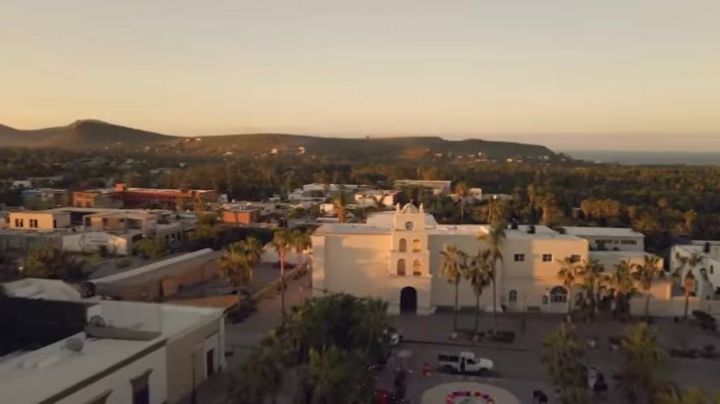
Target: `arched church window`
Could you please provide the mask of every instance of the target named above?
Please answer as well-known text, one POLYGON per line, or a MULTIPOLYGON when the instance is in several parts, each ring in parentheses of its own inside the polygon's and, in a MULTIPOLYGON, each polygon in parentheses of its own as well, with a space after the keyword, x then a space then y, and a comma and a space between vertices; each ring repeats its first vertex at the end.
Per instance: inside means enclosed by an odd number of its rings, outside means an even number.
POLYGON ((517 302, 517 291, 515 290, 510 290, 509 293, 508 297, 508 301, 511 303, 513 303, 517 302))
POLYGON ((404 259, 399 259, 397 263, 397 275, 400 276, 405 276, 406 274, 406 264, 404 259))
POLYGON ((406 252, 407 250, 407 242, 405 238, 399 240, 399 252, 406 252))
POLYGON ((421 260, 417 260, 417 259, 413 261, 413 275, 416 276, 421 276, 422 274, 422 264, 421 260))
POLYGON ((420 252, 421 250, 421 241, 418 239, 414 239, 412 243, 412 246, 413 252, 420 252))

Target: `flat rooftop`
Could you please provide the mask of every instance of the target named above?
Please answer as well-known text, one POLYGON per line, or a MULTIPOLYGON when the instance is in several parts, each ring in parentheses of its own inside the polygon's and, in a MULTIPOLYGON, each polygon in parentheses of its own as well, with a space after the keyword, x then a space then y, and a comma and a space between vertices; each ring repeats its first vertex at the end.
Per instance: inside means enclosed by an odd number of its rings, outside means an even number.
POLYGON ((203 326, 222 317, 222 310, 166 304, 151 304, 131 302, 97 301, 99 309, 106 321, 116 321, 127 327, 134 327, 139 330, 148 329, 160 332, 157 337, 146 341, 98 338, 90 338, 83 332, 61 340, 37 350, 26 352, 17 352, 0 358, 0 403, 38 403, 49 399, 115 366, 119 366, 126 360, 148 349, 162 346, 170 337, 203 326), (65 347, 65 341, 70 338, 82 339, 84 346, 80 352, 72 352, 65 347))
POLYGON ((635 238, 640 237, 644 238, 645 236, 641 233, 636 231, 631 228, 596 227, 568 226, 564 228, 567 234, 571 234, 579 236, 598 237, 630 237, 635 238))

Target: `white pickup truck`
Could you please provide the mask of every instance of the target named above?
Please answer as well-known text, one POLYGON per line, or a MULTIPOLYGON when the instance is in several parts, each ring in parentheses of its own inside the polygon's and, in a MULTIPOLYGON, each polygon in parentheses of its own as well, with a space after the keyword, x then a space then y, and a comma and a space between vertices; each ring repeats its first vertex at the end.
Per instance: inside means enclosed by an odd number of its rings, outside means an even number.
POLYGON ((461 352, 457 353, 442 353, 438 355, 438 366, 445 371, 452 373, 473 373, 482 375, 486 375, 493 370, 494 365, 492 360, 484 358, 476 358, 473 352, 461 352))

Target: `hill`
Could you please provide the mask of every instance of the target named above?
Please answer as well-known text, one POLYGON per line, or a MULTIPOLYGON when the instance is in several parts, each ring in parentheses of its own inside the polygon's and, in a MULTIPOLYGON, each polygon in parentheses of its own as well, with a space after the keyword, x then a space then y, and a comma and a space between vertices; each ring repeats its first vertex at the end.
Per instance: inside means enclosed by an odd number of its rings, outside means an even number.
POLYGON ((546 146, 509 142, 479 140, 481 139, 449 140, 438 137, 417 136, 410 137, 370 138, 337 138, 282 134, 247 134, 205 137, 185 146, 187 150, 193 150, 205 154, 213 154, 222 152, 249 153, 267 153, 276 148, 279 153, 297 153, 300 147, 304 148, 306 154, 329 155, 352 157, 419 158, 432 156, 438 154, 446 155, 450 153, 454 155, 482 154, 494 159, 504 159, 512 157, 519 157, 536 159, 543 158, 553 159, 558 156, 546 146))
POLYGON ((487 141, 478 139, 452 140, 426 136, 377 138, 342 138, 270 133, 214 136, 191 138, 166 135, 112 124, 95 120, 80 120, 66 126, 34 130, 20 130, 0 125, 0 144, 6 146, 44 148, 52 147, 77 150, 111 148, 134 149, 149 147, 163 151, 171 150, 188 154, 215 155, 230 153, 239 154, 266 154, 274 150, 281 154, 296 154, 303 148, 305 154, 342 157, 413 158, 429 157, 439 154, 467 155, 480 153, 494 159, 516 157, 536 159, 541 158, 554 159, 557 155, 545 146, 509 142, 487 141))
POLYGON ((67 126, 56 127, 33 130, 21 130, 2 125, 0 125, 0 142, 6 146, 29 147, 40 148, 53 147, 69 149, 95 149, 107 147, 123 146, 137 147, 175 140, 175 137, 112 124, 96 120, 78 120, 67 126))

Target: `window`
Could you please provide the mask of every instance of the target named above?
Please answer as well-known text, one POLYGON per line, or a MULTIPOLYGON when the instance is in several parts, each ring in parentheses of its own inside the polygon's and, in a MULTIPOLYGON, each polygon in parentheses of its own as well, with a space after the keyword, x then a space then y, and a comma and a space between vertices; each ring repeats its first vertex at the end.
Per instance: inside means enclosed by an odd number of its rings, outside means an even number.
POLYGON ((636 245, 637 243, 637 241, 635 240, 621 240, 621 244, 624 245, 636 245))
POLYGON ((407 250, 407 241, 404 239, 400 239, 399 242, 399 252, 406 252, 407 250))
POLYGON ((574 255, 570 255, 570 261, 574 263, 580 262, 581 260, 581 256, 577 254, 572 254, 574 255))
POLYGON ((206 373, 208 378, 213 375, 215 370, 214 359, 214 349, 211 349, 206 352, 206 373))
POLYGON ((421 243, 419 239, 414 239, 412 243, 412 246, 413 252, 420 252, 421 250, 421 243))
POLYGON ((410 221, 409 221, 405 223, 405 229, 409 231, 412 231, 414 227, 414 223, 410 221))
POLYGON ((29 227, 32 228, 38 228, 38 220, 36 219, 29 219, 29 227))
POLYGON ((514 303, 517 302, 517 291, 515 290, 511 290, 508 295, 508 300, 510 303, 514 303))
POLYGON ((543 254, 542 257, 542 262, 552 262, 553 260, 553 255, 551 254, 543 254))
POLYGON ((564 287, 560 286, 556 286, 551 289, 550 294, 550 302, 553 303, 566 303, 567 301, 567 291, 564 287))
POLYGON ((412 268, 414 277, 415 276, 421 276, 422 274, 422 262, 419 260, 414 260, 413 263, 413 268, 412 268))
POLYGON ((514 254, 514 261, 517 262, 524 262, 525 258, 525 254, 521 254, 517 253, 519 254, 514 254))
POLYGON ((133 399, 132 404, 150 404, 149 380, 149 376, 153 369, 149 369, 141 375, 136 377, 131 380, 131 384, 133 393, 133 399))
POLYGON ((23 219, 19 219, 17 217, 15 220, 15 227, 20 228, 24 227, 23 219))
POLYGON ((397 261, 397 275, 400 276, 405 276, 406 274, 406 266, 404 258, 397 261))

